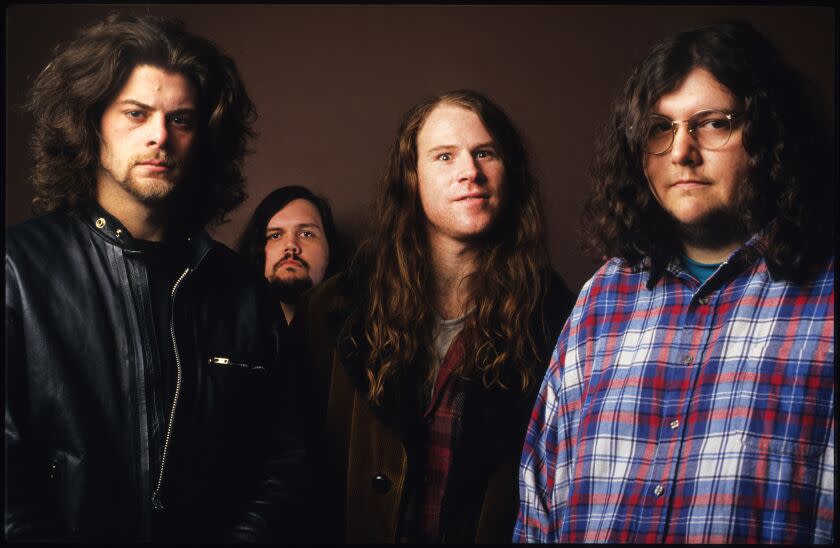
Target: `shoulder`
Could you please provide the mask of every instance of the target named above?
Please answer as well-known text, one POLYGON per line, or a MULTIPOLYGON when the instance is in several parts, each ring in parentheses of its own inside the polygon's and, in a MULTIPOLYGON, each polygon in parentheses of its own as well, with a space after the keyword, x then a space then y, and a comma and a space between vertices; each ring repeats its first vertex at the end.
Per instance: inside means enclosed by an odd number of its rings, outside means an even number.
POLYGON ((70 251, 70 242, 78 237, 84 229, 83 223, 70 215, 62 212, 55 212, 34 218, 13 226, 6 229, 6 259, 16 261, 36 260, 40 261, 51 258, 57 258, 70 251))
POLYGON ((306 295, 299 308, 304 311, 305 317, 304 323, 309 333, 316 337, 326 337, 328 332, 337 331, 336 326, 344 320, 349 314, 350 309, 353 305, 353 300, 350 295, 349 285, 346 273, 339 273, 324 281, 306 295))
POLYGON ((67 229, 74 225, 79 224, 79 221, 68 214, 63 212, 53 212, 45 215, 36 217, 12 226, 6 228, 6 242, 26 244, 30 241, 61 233, 66 233, 67 229))
POLYGON ((614 257, 603 264, 583 285, 577 300, 578 306, 583 298, 600 297, 604 291, 610 292, 614 291, 629 292, 630 293, 644 289, 650 277, 650 270, 644 263, 628 264, 623 259, 614 257))

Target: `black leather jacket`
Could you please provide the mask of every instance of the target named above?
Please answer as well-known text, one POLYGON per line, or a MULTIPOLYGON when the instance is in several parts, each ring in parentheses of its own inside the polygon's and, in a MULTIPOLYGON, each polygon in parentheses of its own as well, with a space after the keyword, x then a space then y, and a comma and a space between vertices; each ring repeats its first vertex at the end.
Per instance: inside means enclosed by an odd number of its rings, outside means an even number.
POLYGON ((53 213, 6 230, 6 487, 5 532, 7 540, 30 539, 91 540, 172 540, 207 541, 258 540, 271 519, 266 511, 292 499, 288 481, 278 481, 277 474, 293 478, 302 459, 300 447, 282 426, 288 400, 282 393, 265 295, 260 284, 234 253, 201 231, 188 238, 191 257, 171 293, 171 333, 181 379, 176 391, 190 390, 191 397, 173 411, 164 407, 157 377, 162 367, 157 353, 148 275, 129 232, 103 209, 95 207, 80 216, 53 213), (157 490, 163 510, 152 503, 157 490))

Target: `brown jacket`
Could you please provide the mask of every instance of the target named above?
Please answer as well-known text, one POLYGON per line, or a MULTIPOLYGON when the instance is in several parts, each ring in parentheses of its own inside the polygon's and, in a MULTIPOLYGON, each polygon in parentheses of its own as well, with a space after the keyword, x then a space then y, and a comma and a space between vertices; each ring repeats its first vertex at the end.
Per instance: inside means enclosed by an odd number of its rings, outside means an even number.
MULTIPOLYGON (((319 529, 325 540, 367 543, 388 543, 397 541, 400 510, 409 480, 423 471, 414 469, 423 453, 416 441, 422 414, 414 394, 421 379, 411 378, 415 368, 405 368, 380 407, 370 407, 366 398, 368 388, 363 359, 364 351, 339 342, 341 331, 354 306, 351 296, 356 295, 344 275, 337 275, 318 287, 304 308, 307 345, 314 368, 313 413, 323 435, 316 450, 316 475, 322 482, 316 492, 319 529)), ((524 436, 534 399, 561 328, 573 304, 573 297, 560 278, 552 273, 550 289, 542 307, 542 321, 546 328, 543 340, 537 340, 542 360, 534 365, 534 381, 526 394, 516 390, 486 389, 472 382, 466 386, 462 434, 455 448, 442 509, 441 522, 444 542, 510 542, 518 505, 518 467, 524 436)))

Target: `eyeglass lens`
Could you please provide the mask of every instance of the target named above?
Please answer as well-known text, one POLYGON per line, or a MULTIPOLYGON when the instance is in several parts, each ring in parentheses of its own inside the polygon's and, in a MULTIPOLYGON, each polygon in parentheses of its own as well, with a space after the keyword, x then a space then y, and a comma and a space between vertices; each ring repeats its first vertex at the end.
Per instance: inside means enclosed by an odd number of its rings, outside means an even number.
MULTIPOLYGON (((723 147, 729 140, 732 128, 730 117, 724 111, 710 110, 696 113, 692 117, 685 121, 689 132, 703 149, 717 149, 723 147)), ((649 115, 648 119, 646 143, 646 151, 651 154, 663 154, 671 148, 676 133, 681 122, 674 122, 660 115, 649 115)))

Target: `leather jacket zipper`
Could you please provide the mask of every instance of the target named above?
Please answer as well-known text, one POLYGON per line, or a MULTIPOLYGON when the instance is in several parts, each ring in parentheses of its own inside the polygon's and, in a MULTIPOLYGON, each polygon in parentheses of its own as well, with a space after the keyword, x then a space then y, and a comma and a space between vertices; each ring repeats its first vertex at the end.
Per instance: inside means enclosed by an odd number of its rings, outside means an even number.
POLYGON ((165 467, 174 424, 175 415, 182 382, 182 369, 175 335, 174 314, 174 303, 177 290, 180 284, 190 271, 189 266, 179 277, 174 284, 171 292, 170 331, 176 363, 176 386, 169 418, 161 461, 161 465, 157 483, 155 490, 152 496, 152 503, 154 508, 158 510, 163 510, 164 506, 160 498, 160 494, 163 483, 165 467))
POLYGON ((256 371, 261 371, 265 368, 261 366, 253 366, 243 363, 232 361, 228 358, 224 357, 212 357, 208 359, 208 364, 216 365, 221 366, 233 366, 256 371))

